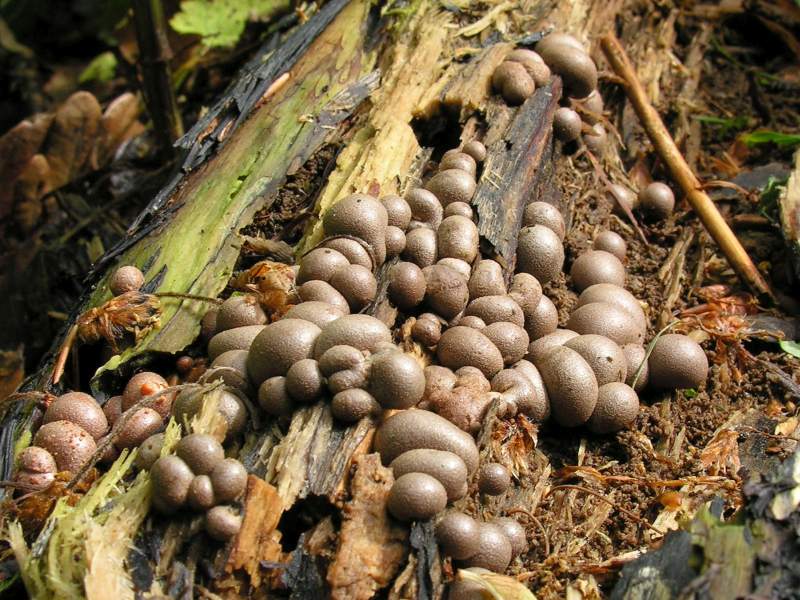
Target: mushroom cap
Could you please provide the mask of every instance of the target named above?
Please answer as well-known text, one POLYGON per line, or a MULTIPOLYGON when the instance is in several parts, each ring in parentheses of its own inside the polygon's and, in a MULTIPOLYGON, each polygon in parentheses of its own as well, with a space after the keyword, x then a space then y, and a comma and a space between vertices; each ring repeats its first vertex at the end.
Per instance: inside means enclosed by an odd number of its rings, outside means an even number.
POLYGON ((575 351, 564 346, 555 346, 537 366, 547 389, 553 416, 558 423, 565 427, 574 427, 586 422, 594 410, 598 396, 598 385, 590 365, 575 351))
POLYGON ((330 376, 339 371, 353 369, 363 365, 365 358, 362 351, 352 346, 343 344, 334 346, 324 352, 319 360, 319 367, 322 373, 326 376, 330 376))
POLYGON ((485 463, 480 467, 478 478, 478 488, 483 493, 494 496, 502 494, 507 490, 511 483, 511 474, 507 468, 499 463, 485 463))
POLYGON ((406 200, 412 212, 412 218, 416 221, 428 224, 433 230, 437 229, 442 220, 443 212, 442 204, 435 194, 426 189, 420 188, 413 188, 406 196, 406 200))
POLYGON ((379 453, 384 464, 389 464, 400 455, 410 450, 421 448, 449 451, 459 456, 465 463, 470 474, 478 467, 478 451, 473 437, 461 430, 444 418, 432 412, 418 409, 413 409, 396 413, 385 420, 375 433, 374 448, 379 453))
POLYGON ((598 334, 611 339, 619 345, 630 343, 641 343, 645 333, 628 312, 618 306, 605 302, 592 302, 578 307, 572 312, 565 327, 581 334, 598 334))
POLYGON ((517 556, 527 550, 528 546, 525 530, 516 519, 505 517, 493 519, 491 523, 501 528, 511 543, 512 549, 512 558, 517 556))
POLYGON ((529 336, 530 340, 534 341, 551 333, 555 332, 558 327, 558 310, 548 296, 543 294, 539 302, 536 306, 534 310, 525 314, 525 328, 529 336))
POLYGON ((497 67, 492 76, 492 82, 493 88, 501 94, 506 102, 511 105, 520 105, 529 97, 534 93, 536 87, 534 79, 525 67, 520 62, 510 61, 506 60, 497 67))
POLYGON ((525 356, 528 350, 529 337, 525 329, 520 326, 510 322, 496 322, 488 325, 481 331, 486 337, 490 339, 500 352, 506 365, 514 364, 525 356))
POLYGON ((186 463, 193 473, 199 475, 206 474, 210 474, 219 463, 225 458, 224 450, 219 442, 213 436, 206 434, 194 433, 186 436, 181 439, 176 446, 175 451, 176 455, 186 463))
POLYGON ((406 235, 406 246, 401 254, 402 258, 415 264, 423 268, 431 265, 435 263, 437 259, 437 236, 435 230, 425 227, 420 227, 409 231, 406 235))
POLYGON ((498 296, 505 295, 506 291, 506 287, 501 266, 496 261, 483 259, 479 261, 472 272, 468 283, 469 295, 470 300, 486 296, 498 296))
POLYGON ((371 361, 369 391, 380 405, 385 409, 402 409, 409 408, 415 405, 422 399, 425 389, 425 377, 423 369, 417 360, 409 354, 398 351, 385 351, 374 355, 371 361))
POLYGON ((220 307, 217 315, 216 326, 216 331, 219 332, 230 329, 251 325, 260 325, 266 323, 267 319, 266 315, 260 306, 256 297, 250 293, 245 295, 233 296, 224 301, 220 307))
POLYGON ((564 261, 564 252, 563 245, 557 234, 548 227, 541 225, 536 225, 521 229, 518 238, 517 270, 531 274, 542 284, 551 281, 561 272, 564 261))
POLYGON ((386 256, 385 239, 385 229, 388 224, 388 214, 386 209, 378 200, 371 196, 362 194, 353 194, 338 201, 324 213, 322 221, 324 230, 327 235, 350 235, 358 237, 366 241, 372 248, 378 265, 383 264, 386 256))
POLYGON ((114 396, 108 399, 102 407, 103 412, 106 417, 109 426, 113 426, 116 422, 122 412, 122 395, 114 396))
POLYGON ((448 320, 453 318, 464 310, 467 305, 469 294, 467 283, 461 275, 453 269, 444 265, 437 265, 426 267, 423 271, 426 281, 425 302, 430 309, 443 318, 448 320))
POLYGON ((539 201, 535 201, 526 205, 523 215, 523 225, 526 227, 532 227, 536 225, 540 225, 550 229, 563 241, 566 232, 566 228, 564 220, 560 210, 555 206, 547 202, 539 201))
POLYGON ((322 328, 329 323, 347 314, 339 308, 325 302, 317 301, 305 301, 290 308, 286 313, 284 318, 291 319, 299 319, 311 322, 318 327, 322 328))
POLYGON ((424 473, 407 473, 396 479, 389 493, 387 500, 387 508, 394 517, 401 521, 424 520, 429 519, 444 509, 447 503, 447 497, 446 490, 438 480, 424 473))
MULTIPOLYGON (((163 377, 157 373, 145 371, 136 374, 130 379, 126 385, 122 395, 122 410, 126 411, 142 400, 145 397, 161 392, 170 386, 163 377)), ((155 410, 163 417, 169 416, 174 398, 174 394, 164 394, 149 407, 155 410)))
POLYGON ((444 217, 447 217, 457 215, 463 216, 471 220, 474 216, 474 212, 469 204, 464 202, 451 202, 444 210, 444 217))
POLYGON ((528 352, 525 358, 535 365, 544 358, 552 347, 563 345, 568 341, 580 335, 572 330, 559 328, 549 334, 535 340, 529 344, 528 352))
POLYGON ((390 330, 383 322, 372 316, 361 314, 350 314, 330 323, 323 329, 316 341, 314 352, 315 358, 320 358, 328 349, 338 345, 350 345, 361 351, 375 352, 382 344, 390 342, 392 338, 390 330))
POLYGON ((466 566, 484 568, 501 574, 508 568, 513 554, 513 549, 510 541, 501 527, 490 523, 479 523, 479 551, 464 561, 466 566))
POLYGON ((628 427, 634 422, 638 414, 639 402, 638 396, 632 388, 622 382, 613 382, 600 386, 597 403, 593 413, 587 422, 587 427, 594 433, 603 434, 612 433, 628 427))
POLYGON ((412 217, 412 213, 411 208, 406 200, 397 195, 387 195, 380 199, 381 204, 383 205, 387 212, 388 221, 387 222, 388 226, 393 226, 399 228, 404 231, 408 226, 412 217))
POLYGON ((387 257, 392 258, 400 255, 405 248, 406 244, 406 237, 403 230, 394 226, 387 226, 386 231, 386 237, 385 241, 387 250, 387 257))
POLYGON ((595 302, 603 302, 615 305, 629 314, 633 319, 637 327, 644 333, 647 329, 647 319, 641 305, 636 297, 627 290, 620 286, 612 284, 602 283, 587 287, 579 296, 576 308, 595 302))
POLYGON ((563 345, 574 350, 583 357, 592 369, 599 387, 614 382, 624 382, 627 376, 627 361, 623 352, 619 345, 604 336, 593 334, 576 336, 566 341, 563 345))
POLYGON ((477 330, 467 327, 457 326, 449 329, 443 333, 439 341, 436 352, 441 365, 455 370, 464 366, 475 366, 488 378, 494 376, 503 366, 503 358, 500 352, 490 339, 477 330))
POLYGON ((659 182, 653 182, 640 191, 639 196, 640 205, 644 212, 653 219, 658 220, 666 219, 674 211, 675 200, 673 192, 666 184, 659 182))
POLYGON ((359 242, 358 240, 340 236, 328 238, 323 241, 322 247, 329 248, 337 251, 344 255, 351 264, 358 264, 371 270, 374 268, 373 260, 365 247, 366 242, 359 242))
POLYGON ((643 345, 639 344, 626 344, 621 347, 626 359, 627 367, 627 376, 625 382, 627 385, 632 386, 637 393, 641 392, 647 385, 649 377, 649 370, 646 358, 646 351, 643 345), (645 363, 634 388, 633 382, 642 363, 645 363))
POLYGON ((167 455, 157 459, 150 470, 153 494, 153 504, 160 512, 168 514, 178 509, 186 502, 190 486, 195 475, 190 468, 180 457, 173 455, 167 455))
POLYGON ((615 213, 622 217, 625 215, 624 211, 619 208, 619 203, 623 203, 632 211, 636 210, 639 205, 639 200, 638 195, 628 188, 619 184, 611 184, 607 192, 608 196, 611 196, 611 202, 615 213))
POLYGON ((413 339, 424 346, 432 347, 439 343, 442 331, 442 323, 439 317, 431 313, 423 313, 415 320, 411 331, 413 339))
POLYGON ((114 445, 119 449, 132 448, 139 446, 148 438, 161 430, 164 424, 162 416, 152 408, 146 407, 138 409, 129 409, 135 411, 123 428, 122 428, 114 441, 114 445))
POLYGON ((350 310, 349 304, 345 297, 335 288, 330 283, 320 280, 313 280, 304 283, 297 288, 297 293, 299 297, 303 302, 314 301, 324 302, 331 305, 344 314, 349 314, 350 310))
POLYGON ((213 487, 214 496, 219 503, 229 502, 234 500, 240 496, 244 491, 247 483, 247 472, 241 462, 233 458, 226 458, 215 466, 210 475, 210 480, 213 487))
MULTIPOLYGON (((284 318, 269 325, 254 339, 249 352, 247 363, 248 373, 255 384, 259 385, 265 380, 271 377, 285 375, 289 368, 296 362, 305 358, 309 358, 313 355, 315 344, 321 334, 321 329, 312 323, 304 320, 284 318)), ((326 325, 326 329, 342 319, 341 318, 326 325)))
POLYGON ((522 309, 509 295, 500 295, 496 296, 484 296, 474 299, 468 304, 464 313, 466 317, 473 315, 481 318, 487 325, 500 322, 509 322, 522 327, 525 323, 525 317, 522 309))
POLYGON ((439 258, 455 258, 470 263, 477 257, 479 237, 478 229, 471 219, 460 215, 454 215, 444 218, 437 231, 437 250, 439 258))
POLYGON ((396 480, 408 473, 418 472, 427 474, 439 481, 446 490, 448 503, 464 497, 468 473, 466 466, 461 458, 452 452, 419 448, 405 452, 392 461, 390 465, 396 480))
POLYGON ((145 439, 140 445, 135 461, 137 466, 141 469, 150 469, 155 462, 160 456, 163 446, 165 437, 165 433, 156 433, 145 439))
POLYGON ((291 414, 294 409, 294 404, 286 388, 286 377, 282 376, 277 376, 266 379, 259 387, 258 392, 258 399, 259 405, 264 411, 273 416, 283 416, 291 414))
POLYGON ((478 552, 480 545, 479 524, 475 519, 461 512, 453 512, 446 513, 436 524, 435 533, 438 543, 445 554, 455 559, 466 559, 478 552))
POLYGON ((625 260, 627 249, 627 245, 624 239, 618 234, 612 231, 604 230, 598 234, 593 243, 593 249, 607 252, 613 255, 621 261, 625 260))
POLYGON ((590 250, 579 256, 574 262, 569 272, 574 286, 578 291, 582 291, 591 286, 600 283, 606 283, 620 286, 624 286, 626 273, 624 267, 618 258, 611 253, 600 250, 590 250))
POLYGON ((598 76, 596 65, 589 55, 583 50, 562 44, 549 47, 540 53, 552 71, 561 76, 564 83, 566 95, 575 98, 584 98, 597 88, 598 76))
POLYGON ((525 49, 515 49, 506 56, 505 61, 517 62, 523 65, 527 72, 533 78, 536 88, 541 87, 547 84, 551 76, 551 71, 539 54, 531 50, 525 49))
POLYGON ((356 422, 365 417, 376 415, 380 413, 380 406, 371 394, 364 390, 359 388, 350 388, 339 392, 334 395, 331 402, 331 410, 334 417, 338 420, 348 423, 356 422))
MULTIPOLYGON (((252 388, 248 377, 246 364, 247 362, 248 350, 240 350, 227 351, 218 356, 212 363, 205 377, 210 381, 222 380, 229 387, 239 390, 246 395, 250 395, 252 388)), ((179 392, 172 406, 172 414, 176 414, 175 406, 181 397, 179 392)))
POLYGON ((474 158, 468 154, 455 149, 449 151, 444 154, 439 165, 439 170, 442 171, 450 169, 459 169, 466 172, 474 178, 477 172, 477 164, 474 158))
POLYGON ((348 265, 337 270, 331 278, 330 283, 347 301, 351 311, 357 312, 374 300, 377 293, 377 282, 371 271, 359 265, 348 265))
POLYGON ((388 295, 393 303, 403 310, 408 310, 414 308, 423 301, 426 289, 426 281, 422 270, 416 264, 409 262, 398 262, 391 266, 389 273, 388 295))
POLYGON ((580 137, 582 128, 582 121, 580 115, 572 109, 567 107, 560 107, 555 112, 553 122, 553 131, 556 138, 560 141, 566 143, 574 141, 580 137))
MULTIPOLYGON (((528 416, 535 421, 540 422, 549 418, 551 410, 550 407, 550 401, 545 384, 538 369, 534 364, 527 360, 523 359, 512 366, 512 369, 520 372, 529 380, 533 388, 536 402, 528 416)), ((520 411, 525 413, 525 408, 518 405, 520 411)))
POLYGON ((187 502, 190 507, 195 510, 207 510, 216 504, 217 500, 214 495, 214 490, 209 475, 200 475, 193 478, 190 484, 187 496, 187 502))
POLYGON ((306 358, 296 362, 290 367, 286 374, 286 379, 285 383, 287 391, 294 402, 309 403, 319 399, 323 393, 325 384, 324 378, 316 360, 310 358, 306 358))
POLYGON ((209 536, 215 540, 224 542, 235 536, 241 528, 242 522, 242 517, 234 512, 229 506, 220 505, 212 508, 207 511, 205 517, 205 529, 209 536))
POLYGON ((439 172, 430 179, 425 186, 425 189, 433 193, 443 207, 447 206, 450 202, 462 202, 469 203, 474 195, 477 185, 473 176, 466 172, 459 169, 448 169, 439 172))
POLYGON ((267 326, 263 325, 253 325, 226 330, 215 335, 209 340, 207 353, 212 361, 225 352, 238 349, 248 350, 256 336, 267 326))
POLYGON ((135 266, 127 265, 118 268, 111 277, 108 282, 109 289, 115 297, 127 292, 140 290, 144 283, 144 276, 141 270, 135 266))
POLYGON ((462 149, 464 153, 469 154, 477 162, 482 162, 485 160, 487 153, 486 147, 480 141, 472 140, 466 143, 465 143, 462 149))
POLYGON ((90 395, 80 392, 69 392, 58 397, 50 404, 43 417, 43 423, 63 420, 72 422, 81 427, 96 440, 103 436, 108 431, 108 422, 105 414, 95 399, 90 395))
POLYGON ((318 280, 329 282, 334 273, 340 269, 351 264, 347 257, 339 251, 329 247, 319 247, 310 251, 302 257, 296 279, 296 284, 300 285, 308 281, 318 280))
POLYGON ((649 385, 656 388, 671 389, 685 389, 698 387, 706 381, 708 373, 708 360, 705 353, 700 345, 689 337, 679 334, 665 334, 658 338, 648 359, 649 375, 648 379, 649 385))

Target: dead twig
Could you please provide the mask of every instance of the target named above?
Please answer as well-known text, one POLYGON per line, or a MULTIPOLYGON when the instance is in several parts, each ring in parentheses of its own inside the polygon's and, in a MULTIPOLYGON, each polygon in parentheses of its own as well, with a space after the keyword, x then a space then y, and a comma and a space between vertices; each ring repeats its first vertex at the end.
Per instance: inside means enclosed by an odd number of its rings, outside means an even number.
POLYGON ((614 70, 624 81, 624 88, 630 101, 661 160, 668 166, 673 178, 683 191, 692 207, 697 213, 703 223, 743 282, 760 295, 764 295, 774 300, 774 296, 770 288, 710 198, 702 189, 702 185, 685 160, 662 121, 656 109, 651 105, 628 57, 615 35, 609 34, 602 38, 601 46, 606 57, 614 70))

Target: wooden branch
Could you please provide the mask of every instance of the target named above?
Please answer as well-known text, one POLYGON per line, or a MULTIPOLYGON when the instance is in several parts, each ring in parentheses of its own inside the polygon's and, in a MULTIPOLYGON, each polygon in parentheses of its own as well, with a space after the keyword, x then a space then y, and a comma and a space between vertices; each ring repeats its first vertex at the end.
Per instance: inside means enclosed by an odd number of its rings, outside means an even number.
POLYGON ((774 299, 772 291, 708 195, 703 191, 702 184, 690 168, 677 147, 655 108, 651 105, 630 61, 616 36, 609 34, 602 38, 601 47, 616 74, 624 81, 624 87, 630 101, 660 158, 668 167, 673 178, 683 191, 692 207, 697 213, 704 225, 718 245, 727 259, 744 283, 759 295, 774 299))
POLYGON ((784 191, 779 198, 779 214, 783 235, 789 250, 789 254, 796 278, 800 279, 800 150, 794 156, 795 164, 784 191))
POLYGON ((137 41, 139 48, 139 58, 144 96, 153 127, 161 145, 161 149, 164 154, 171 153, 173 143, 183 134, 183 127, 181 118, 173 88, 169 62, 173 55, 167 39, 167 29, 161 0, 132 0, 137 41))

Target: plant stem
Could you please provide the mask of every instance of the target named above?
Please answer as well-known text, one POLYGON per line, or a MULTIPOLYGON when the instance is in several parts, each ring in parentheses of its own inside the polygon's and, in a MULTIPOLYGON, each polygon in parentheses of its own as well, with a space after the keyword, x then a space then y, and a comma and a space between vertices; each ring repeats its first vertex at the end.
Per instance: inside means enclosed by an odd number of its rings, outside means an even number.
POLYGON ((172 57, 172 52, 167 39, 167 29, 161 0, 132 0, 139 55, 139 60, 144 98, 163 153, 171 153, 173 142, 183 135, 183 127, 173 88, 169 62, 172 57))

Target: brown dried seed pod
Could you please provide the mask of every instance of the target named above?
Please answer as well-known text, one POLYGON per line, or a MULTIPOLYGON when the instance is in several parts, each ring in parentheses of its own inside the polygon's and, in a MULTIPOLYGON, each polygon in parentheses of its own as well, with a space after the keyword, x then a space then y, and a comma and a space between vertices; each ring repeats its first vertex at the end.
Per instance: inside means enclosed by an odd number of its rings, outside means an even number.
POLYGON ((103 436, 108 431, 108 422, 105 414, 95 399, 87 394, 80 392, 70 392, 60 396, 53 401, 45 412, 42 423, 64 420, 69 421, 81 427, 96 440, 103 436))
POLYGON ((128 265, 117 269, 109 280, 108 285, 111 292, 114 296, 117 296, 130 291, 136 291, 140 290, 144 283, 144 276, 141 270, 134 266, 128 265))
POLYGON ((462 202, 469 203, 474 195, 477 186, 474 177, 468 173, 459 169, 447 169, 436 174, 427 182, 425 189, 433 193, 437 198, 443 207, 445 207, 452 202, 462 202))
MULTIPOLYGON (((318 280, 329 282, 334 273, 341 268, 348 266, 350 262, 345 255, 334 249, 327 247, 321 247, 312 250, 302 257, 296 279, 296 284, 300 285, 308 281, 318 280)), ((367 268, 371 268, 370 264, 367 268)))
POLYGON ((575 111, 567 107, 560 107, 555 111, 553 123, 553 132, 555 137, 560 141, 566 143, 577 140, 580 136, 582 128, 582 121, 580 115, 575 111))

